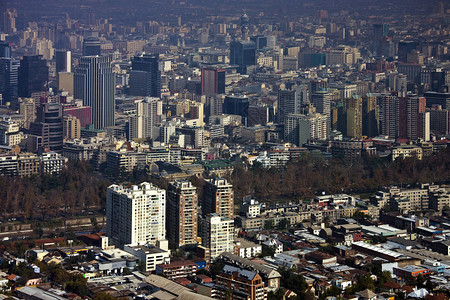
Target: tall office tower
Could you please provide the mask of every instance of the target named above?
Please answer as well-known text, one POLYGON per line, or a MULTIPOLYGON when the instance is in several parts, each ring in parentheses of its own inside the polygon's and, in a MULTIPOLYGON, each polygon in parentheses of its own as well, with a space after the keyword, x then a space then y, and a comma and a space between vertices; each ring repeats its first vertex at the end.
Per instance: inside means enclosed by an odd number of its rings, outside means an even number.
POLYGON ((21 117, 22 115, 24 119, 24 123, 23 127, 26 129, 30 129, 30 124, 35 121, 36 117, 36 108, 34 100, 31 98, 20 98, 18 99, 19 105, 19 110, 21 117))
POLYGON ((433 105, 439 105, 444 109, 450 109, 450 93, 427 92, 426 93, 425 91, 424 96, 426 99, 426 107, 429 108, 433 107, 433 105))
POLYGON ((388 94, 381 95, 380 104, 380 120, 381 134, 393 138, 397 138, 399 130, 398 125, 399 127, 399 100, 397 96, 388 94))
POLYGON ((0 94, 2 94, 2 99, 1 104, 5 105, 8 102, 12 103, 16 103, 18 95, 18 71, 20 63, 19 61, 11 58, 0 58, 0 94))
POLYGON ((402 41, 398 43, 398 61, 406 63, 407 61, 407 56, 412 50, 416 50, 418 44, 417 42, 409 41, 402 41))
POLYGON ((213 179, 205 180, 204 193, 202 207, 202 214, 205 216, 211 213, 215 213, 224 218, 233 219, 234 215, 234 196, 233 187, 226 179, 222 178, 217 178, 213 179))
POLYGON ((115 77, 112 71, 111 62, 112 58, 109 56, 87 56, 85 57, 81 57, 79 63, 74 72, 74 94, 75 98, 83 100, 83 105, 92 107, 92 123, 96 129, 102 129, 108 126, 113 126, 115 123, 115 100, 114 96, 115 92, 115 77))
POLYGON ((378 56, 382 56, 382 38, 386 36, 387 36, 388 32, 387 24, 374 24, 373 27, 373 39, 374 45, 373 49, 376 55, 378 56))
POLYGON ((419 138, 425 140, 425 141, 429 140, 430 122, 429 118, 429 114, 425 113, 426 107, 426 99, 423 97, 407 97, 405 98, 399 98, 399 110, 398 114, 399 122, 398 128, 399 132, 398 134, 399 138, 415 140, 419 138))
POLYGON ((4 11, 2 21, 2 28, 1 28, 3 33, 10 34, 17 32, 15 18, 17 17, 17 13, 16 9, 10 9, 8 8, 4 11))
POLYGON ((63 72, 71 72, 71 65, 72 67, 71 60, 71 51, 65 50, 56 50, 56 59, 55 57, 56 63, 56 73, 63 72))
POLYGON ((153 54, 151 55, 135 56, 132 60, 132 68, 130 72, 130 95, 137 96, 161 97, 161 72, 159 66, 159 54, 153 54))
POLYGON ((298 96, 298 93, 294 90, 295 91, 289 90, 280 90, 278 93, 278 105, 277 122, 279 123, 283 123, 285 119, 285 117, 289 114, 298 114, 300 111, 301 104, 301 100, 298 96))
POLYGON ((328 82, 323 80, 313 80, 309 82, 309 87, 310 93, 314 93, 318 91, 322 91, 326 90, 328 86, 328 82))
POLYGON ((363 97, 362 110, 362 136, 373 137, 378 136, 379 132, 379 121, 377 101, 376 97, 371 94, 367 94, 363 97))
POLYGON ((70 140, 75 139, 80 139, 81 135, 81 124, 79 119, 74 116, 70 115, 64 115, 63 120, 63 138, 66 139, 70 140))
POLYGON ((213 96, 219 94, 225 94, 225 69, 217 68, 202 68, 201 78, 202 94, 208 96, 213 96))
POLYGON ((450 110, 448 109, 444 109, 439 105, 435 105, 429 110, 430 114, 430 131, 434 133, 434 134, 438 136, 443 135, 449 135, 450 133, 450 110))
POLYGON ((11 48, 8 42, 0 41, 0 58, 11 58, 11 48))
POLYGON ((46 62, 41 56, 38 55, 34 56, 24 56, 20 63, 18 70, 18 97, 31 97, 31 93, 47 91, 48 90, 47 86, 49 74, 49 70, 46 62))
POLYGON ((407 79, 406 75, 402 74, 395 73, 391 73, 390 75, 389 73, 389 80, 388 80, 390 91, 396 91, 401 92, 398 94, 405 94, 406 96, 407 88, 407 79))
POLYGON ((42 138, 40 144, 39 142, 38 148, 48 148, 52 151, 61 152, 63 147, 63 109, 61 104, 57 103, 41 103, 37 108, 36 121, 30 124, 30 134, 33 136, 38 136, 42 138))
POLYGON ((293 144, 301 147, 302 145, 307 143, 307 141, 311 139, 326 140, 329 138, 330 129, 329 122, 330 124, 329 117, 320 114, 314 113, 309 115, 297 114, 290 114, 286 116, 284 123, 284 135, 285 141, 289 142, 293 144))
POLYGON ((275 119, 274 111, 274 107, 273 106, 265 105, 250 105, 249 108, 249 114, 248 125, 249 127, 258 125, 262 125, 264 126, 268 124, 269 123, 273 123, 275 119))
POLYGON ((100 56, 101 54, 101 44, 98 38, 94 37, 87 37, 83 42, 82 56, 100 56))
POLYGON ((178 248, 185 246, 197 244, 198 223, 198 196, 195 185, 194 187, 191 182, 186 180, 177 180, 169 184, 167 194, 167 235, 169 242, 173 247, 178 248))
POLYGON ((324 115, 329 116, 330 116, 331 110, 331 105, 332 93, 327 91, 318 91, 311 93, 311 104, 315 107, 317 112, 324 115))
POLYGON ((448 88, 450 87, 449 79, 450 81, 450 73, 449 71, 440 69, 441 70, 433 70, 430 75, 430 79, 431 83, 430 87, 431 91, 438 92, 448 92, 448 88))
POLYGON ((129 244, 134 245, 144 245, 151 244, 155 245, 157 241, 164 240, 166 235, 166 191, 146 182, 137 185, 133 185, 129 188, 119 185, 110 185, 107 190, 106 213, 106 232, 108 237, 121 246, 129 244))
POLYGON ((271 49, 275 48, 276 42, 276 38, 275 36, 271 36, 257 35, 259 36, 254 36, 249 39, 254 42, 258 50, 266 48, 267 49, 271 49))
POLYGON ((129 128, 129 140, 137 138, 144 139, 149 137, 153 139, 156 137, 156 134, 159 130, 155 126, 160 120, 162 113, 162 101, 158 98, 145 97, 145 99, 137 100, 135 101, 136 115, 130 117, 129 128))
POLYGON ((234 244, 233 245, 234 227, 234 223, 233 219, 222 217, 218 214, 211 213, 213 214, 208 214, 205 218, 201 220, 201 234, 202 246, 210 249, 211 259, 213 260, 220 256, 224 252, 232 252, 234 244))
POLYGON ((360 139, 362 138, 362 100, 359 96, 355 96, 344 100, 345 120, 346 121, 345 128, 345 135, 348 137, 360 139))
POLYGON ((245 41, 239 40, 241 41, 234 41, 230 43, 230 64, 234 65, 238 65, 238 72, 242 74, 247 74, 247 67, 256 65, 256 46, 254 42, 250 41, 245 41))
POLYGON ((249 101, 248 97, 243 95, 229 95, 225 97, 223 105, 223 113, 226 114, 238 115, 242 117, 242 122, 246 127, 248 122, 248 117, 249 101))
POLYGON ((249 18, 247 14, 245 12, 241 17, 240 19, 241 23, 241 32, 243 39, 246 39, 248 37, 249 29, 249 18))

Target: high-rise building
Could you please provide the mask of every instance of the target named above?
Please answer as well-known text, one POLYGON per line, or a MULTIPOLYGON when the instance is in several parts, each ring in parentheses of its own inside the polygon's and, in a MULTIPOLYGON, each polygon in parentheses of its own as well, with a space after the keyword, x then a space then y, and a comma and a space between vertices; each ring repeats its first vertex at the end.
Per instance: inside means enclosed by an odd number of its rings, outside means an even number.
POLYGON ((75 98, 83 100, 83 105, 92 107, 92 122, 95 129, 102 129, 105 127, 115 125, 115 100, 114 96, 115 92, 115 77, 111 65, 111 56, 87 56, 85 57, 81 57, 78 65, 75 70, 74 81, 74 94, 75 98))
POLYGON ((201 230, 202 246, 209 248, 210 250, 211 259, 215 259, 219 256, 224 252, 232 252, 233 250, 234 223, 233 219, 226 218, 213 213, 214 214, 207 214, 205 218, 201 220, 201 230))
POLYGON ((381 96, 380 103, 380 120, 381 134, 393 138, 397 138, 399 130, 398 125, 399 127, 399 100, 397 96, 389 94, 385 94, 381 96))
POLYGON ((162 112, 162 100, 158 98, 146 97, 143 99, 137 100, 135 101, 136 115, 130 117, 129 128, 129 140, 137 138, 144 139, 149 137, 152 138, 156 137, 157 130, 155 126, 158 121, 159 123, 162 112))
POLYGON ((374 137, 378 135, 379 131, 379 121, 377 101, 376 97, 371 94, 367 94, 363 97, 362 110, 362 135, 369 137, 374 137))
POLYGON ((161 72, 159 66, 159 54, 146 55, 141 56, 135 56, 132 60, 132 68, 130 72, 130 94, 134 96, 138 96, 161 97, 161 72))
POLYGON ((217 178, 213 179, 206 180, 204 188, 204 193, 202 205, 202 214, 205 216, 211 213, 215 213, 224 218, 233 219, 234 215, 234 196, 233 187, 226 179, 222 178, 217 178))
POLYGON ((439 105, 444 109, 450 109, 450 93, 427 92, 426 93, 425 91, 424 96, 426 99, 426 107, 429 108, 433 107, 433 105, 439 105))
POLYGON ((77 118, 80 122, 80 125, 83 129, 87 125, 92 123, 92 111, 90 106, 73 105, 69 104, 70 105, 64 105, 63 108, 63 112, 64 116, 66 116, 70 115, 77 118))
POLYGON ((23 128, 28 129, 30 128, 30 124, 35 121, 36 117, 36 106, 34 100, 31 98, 19 98, 19 114, 23 116, 24 122, 23 128))
POLYGON ((202 95, 213 96, 219 94, 225 94, 225 69, 217 68, 203 68, 201 75, 202 95))
POLYGON ((356 95, 351 98, 344 100, 345 114, 345 122, 346 120, 345 129, 345 135, 348 137, 360 139, 362 138, 362 98, 356 95))
POLYGON ((2 41, 0 41, 0 58, 11 58, 11 48, 9 43, 2 41))
POLYGON ((255 43, 251 41, 246 41, 238 40, 230 43, 230 64, 234 65, 238 65, 238 72, 242 74, 247 74, 247 67, 256 65, 256 47, 255 43))
POLYGON ((198 196, 196 188, 190 181, 184 180, 177 180, 169 184, 167 194, 167 235, 169 242, 172 247, 179 248, 185 246, 197 244, 198 226, 198 196))
POLYGON ((329 125, 330 121, 328 116, 321 115, 321 114, 314 113, 309 115, 297 114, 290 114, 286 116, 284 123, 284 136, 285 140, 291 143, 300 147, 307 143, 309 139, 327 140, 329 137, 330 129, 329 125))
POLYGON ((440 135, 449 135, 450 133, 450 110, 448 109, 442 109, 442 106, 438 105, 434 105, 430 110, 428 110, 430 113, 430 131, 439 136, 440 135))
POLYGON ((71 58, 71 51, 65 50, 56 50, 56 73, 63 72, 71 72, 71 65, 72 67, 71 58))
POLYGON ((20 62, 14 59, 10 58, 0 58, 0 94, 2 94, 2 100, 1 102, 3 105, 9 102, 12 103, 17 101, 18 93, 18 71, 20 62))
POLYGON ((166 202, 166 191, 155 186, 150 183, 144 182, 138 185, 133 185, 129 188, 118 185, 111 185, 107 190, 106 213, 106 224, 107 228, 106 232, 108 237, 121 246, 129 244, 134 245, 145 245, 150 244, 155 245, 158 241, 165 240, 166 232, 165 228, 166 224, 165 214, 166 202))
POLYGON ((38 55, 34 56, 24 56, 20 63, 18 70, 18 97, 31 97, 31 93, 47 91, 48 89, 47 87, 49 72, 46 61, 42 59, 42 57, 38 55))
POLYGON ((278 93, 278 112, 277 117, 278 123, 283 123, 285 119, 285 117, 289 114, 298 114, 300 111, 301 104, 301 100, 298 93, 294 90, 280 90, 278 93))
POLYGON ((311 102, 314 107, 315 107, 317 112, 324 115, 329 116, 330 116, 331 110, 331 105, 332 93, 328 91, 322 91, 321 90, 311 93, 311 102))
POLYGON ((373 27, 373 38, 374 46, 373 50, 377 56, 381 56, 383 55, 382 48, 382 38, 386 36, 387 36, 388 32, 387 24, 374 24, 373 27))
POLYGON ((5 8, 7 9, 4 11, 2 21, 0 25, 2 26, 1 30, 3 33, 10 34, 17 32, 15 18, 17 17, 17 13, 16 9, 5 8))
POLYGON ((418 45, 418 43, 417 42, 409 41, 402 41, 398 43, 398 61, 406 63, 407 61, 407 56, 411 51, 416 49, 418 45))
POLYGON ((63 133, 64 139, 69 139, 67 140, 76 139, 80 139, 81 135, 81 124, 79 119, 71 115, 64 115, 63 124, 63 133))
POLYGON ((423 97, 408 97, 404 98, 399 98, 399 122, 398 126, 399 130, 398 134, 399 138, 415 140, 419 138, 428 141, 430 137, 430 126, 429 113, 425 113, 426 107, 426 99, 423 97))
POLYGON ((57 103, 42 103, 37 108, 36 120, 30 126, 30 134, 33 136, 38 136, 42 137, 41 144, 37 146, 40 148, 48 148, 52 151, 61 152, 63 147, 63 109, 61 104, 57 103))
POLYGON ((249 100, 247 96, 241 95, 227 95, 224 100, 223 105, 223 113, 226 114, 238 115, 242 117, 242 123, 247 126, 248 118, 249 100))
POLYGON ((82 56, 100 56, 101 54, 101 44, 98 38, 94 37, 87 37, 83 42, 82 56))

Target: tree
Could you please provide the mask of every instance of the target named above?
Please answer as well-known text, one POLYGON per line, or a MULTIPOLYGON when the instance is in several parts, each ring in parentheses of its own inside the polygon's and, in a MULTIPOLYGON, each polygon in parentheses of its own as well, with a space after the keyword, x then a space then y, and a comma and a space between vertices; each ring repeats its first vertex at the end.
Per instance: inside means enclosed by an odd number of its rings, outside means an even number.
POLYGON ((274 229, 274 221, 275 220, 271 219, 264 222, 264 229, 271 230, 269 229, 274 229))
POLYGON ((286 218, 284 218, 280 220, 278 226, 278 228, 282 230, 288 228, 290 224, 289 220, 286 218))
POLYGON ((92 299, 95 300, 112 300, 117 299, 111 295, 104 292, 99 292, 101 293, 96 293, 92 299))

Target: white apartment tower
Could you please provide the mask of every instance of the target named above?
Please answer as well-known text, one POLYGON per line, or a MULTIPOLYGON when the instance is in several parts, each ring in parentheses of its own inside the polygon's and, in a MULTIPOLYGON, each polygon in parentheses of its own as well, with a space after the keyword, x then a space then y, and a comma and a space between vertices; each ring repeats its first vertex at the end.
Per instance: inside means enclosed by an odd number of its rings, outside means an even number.
POLYGON ((217 214, 208 214, 205 219, 202 220, 201 225, 201 230, 202 246, 209 248, 211 255, 211 259, 214 259, 224 252, 232 252, 234 244, 234 233, 234 223, 232 219, 221 217, 217 214))
POLYGON ((107 194, 106 212, 107 222, 107 236, 122 246, 126 244, 137 245, 155 244, 159 240, 165 239, 166 191, 155 186, 150 183, 145 182, 138 185, 134 185, 128 188, 118 185, 112 185, 108 187, 107 194))
POLYGON ((145 139, 149 137, 154 139, 156 136, 155 125, 159 122, 162 114, 162 100, 158 98, 152 97, 145 97, 144 99, 136 100, 135 103, 136 115, 130 117, 129 129, 129 133, 130 139, 139 138, 145 139))

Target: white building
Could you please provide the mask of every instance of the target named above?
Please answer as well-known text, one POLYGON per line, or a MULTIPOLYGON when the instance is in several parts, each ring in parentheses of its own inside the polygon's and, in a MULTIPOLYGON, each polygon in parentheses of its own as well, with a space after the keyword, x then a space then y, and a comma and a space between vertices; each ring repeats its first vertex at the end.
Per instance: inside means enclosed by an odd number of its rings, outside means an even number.
POLYGON ((241 238, 237 238, 236 240, 235 238, 235 250, 240 257, 247 258, 252 258, 257 256, 258 254, 262 253, 262 245, 251 242, 241 238))
POLYGON ((151 272, 156 270, 156 265, 161 264, 166 264, 170 263, 170 251, 167 250, 167 242, 165 239, 162 243, 165 246, 159 245, 161 247, 149 246, 139 246, 125 245, 123 250, 137 257, 141 261, 145 263, 145 272, 151 272), (166 249, 161 249, 165 247, 166 249))
POLYGON ((129 132, 130 139, 138 138, 143 139, 150 137, 152 139, 156 137, 155 126, 156 123, 159 122, 162 114, 162 100, 158 98, 148 97, 143 98, 145 99, 136 100, 135 103, 136 115, 130 117, 130 121, 129 132))
POLYGON ((68 158, 64 157, 61 155, 55 152, 51 151, 51 152, 44 153, 40 155, 40 159, 42 163, 42 169, 44 173, 49 174, 58 174, 62 171, 66 164, 68 160, 68 158))
POLYGON ((112 239, 120 245, 128 244, 137 245, 156 244, 157 241, 165 239, 166 191, 146 182, 139 185, 134 185, 129 188, 117 185, 112 185, 108 188, 107 193, 106 215, 107 217, 107 236, 112 239))
POLYGON ((234 222, 232 219, 220 217, 218 214, 212 213, 214 214, 208 214, 204 220, 203 218, 201 225, 201 229, 202 245, 210 249, 211 259, 214 259, 224 252, 232 252, 233 248, 234 222))
POLYGON ((13 146, 20 144, 20 143, 23 138, 23 134, 24 133, 20 132, 20 128, 19 124, 15 123, 10 118, 4 120, 0 122, 0 145, 13 146))

